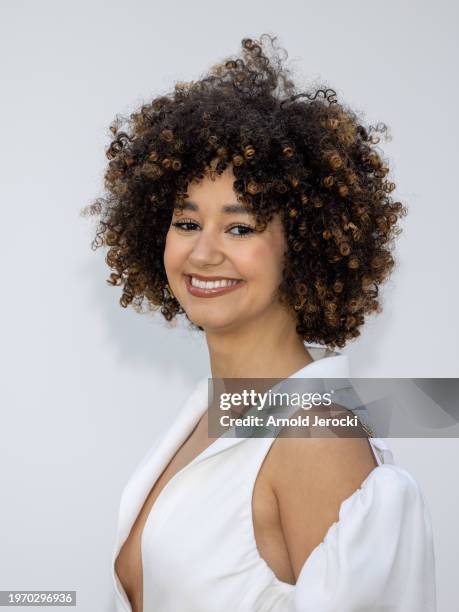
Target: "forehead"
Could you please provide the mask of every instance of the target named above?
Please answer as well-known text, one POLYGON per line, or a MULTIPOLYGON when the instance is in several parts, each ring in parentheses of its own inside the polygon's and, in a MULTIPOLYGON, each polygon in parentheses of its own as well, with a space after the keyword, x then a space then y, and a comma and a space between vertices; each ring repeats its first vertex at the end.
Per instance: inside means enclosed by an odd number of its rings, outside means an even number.
POLYGON ((246 207, 238 201, 236 192, 233 186, 235 179, 232 169, 229 166, 223 173, 212 178, 207 175, 197 183, 192 183, 188 185, 182 208, 185 210, 196 212, 206 212, 210 211, 214 213, 225 214, 250 214, 246 207))

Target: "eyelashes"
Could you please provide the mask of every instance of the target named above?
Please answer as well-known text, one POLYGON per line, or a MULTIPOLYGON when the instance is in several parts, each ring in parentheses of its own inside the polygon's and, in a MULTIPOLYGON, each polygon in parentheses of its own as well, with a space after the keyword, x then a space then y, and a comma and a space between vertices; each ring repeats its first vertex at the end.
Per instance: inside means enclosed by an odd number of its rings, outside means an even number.
MULTIPOLYGON (((200 227, 197 223, 191 219, 184 219, 184 220, 173 222, 172 225, 181 231, 188 233, 196 230, 190 226, 200 227)), ((235 234, 230 234, 238 238, 245 238, 256 231, 250 226, 238 223, 234 224, 226 230, 229 234, 234 229, 239 228, 243 230, 243 234, 235 234)))

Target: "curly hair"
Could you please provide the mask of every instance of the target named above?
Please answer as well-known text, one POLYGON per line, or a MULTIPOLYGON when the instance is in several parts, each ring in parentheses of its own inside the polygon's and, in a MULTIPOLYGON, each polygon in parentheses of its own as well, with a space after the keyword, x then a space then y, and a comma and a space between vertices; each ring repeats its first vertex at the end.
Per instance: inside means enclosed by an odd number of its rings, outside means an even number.
MULTIPOLYGON (((297 319, 296 330, 304 341, 342 348, 348 340, 358 336, 366 314, 382 311, 378 298, 378 288, 394 267, 393 238, 401 232, 398 222, 408 209, 390 196, 396 185, 388 180, 389 166, 376 146, 381 139, 373 132, 386 133, 385 123, 367 126, 355 111, 340 103, 334 90, 322 87, 308 92, 299 92, 277 52, 269 58, 265 47, 268 41, 274 50, 276 38, 264 33, 259 40, 242 39, 242 57, 228 58, 212 66, 200 80, 175 84, 173 92, 158 96, 128 116, 116 116, 110 127, 112 139, 106 153, 109 162, 104 175, 105 193, 83 209, 80 214, 101 216, 91 247, 109 246, 105 261, 113 271, 107 283, 123 286, 120 303, 124 308, 131 304, 137 312, 160 309, 167 322, 185 311, 168 289, 163 259, 166 238, 173 212, 183 205, 188 183, 199 183, 208 171, 219 175, 231 164, 237 198, 253 215, 261 231, 276 213, 280 213, 287 244, 279 300, 294 310, 297 319)), ((203 330, 190 321, 192 328, 203 330)))

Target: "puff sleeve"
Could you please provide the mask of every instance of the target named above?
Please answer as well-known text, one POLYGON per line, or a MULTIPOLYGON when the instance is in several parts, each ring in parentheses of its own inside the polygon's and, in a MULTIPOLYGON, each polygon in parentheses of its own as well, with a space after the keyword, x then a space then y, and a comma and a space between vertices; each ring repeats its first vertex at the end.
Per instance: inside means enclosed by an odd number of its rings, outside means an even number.
POLYGON ((434 546, 430 515, 421 490, 417 482, 409 472, 397 465, 385 464, 377 467, 370 473, 359 489, 341 504, 338 521, 331 526, 321 544, 316 547, 302 568, 295 587, 289 612, 436 612, 436 592, 434 546))

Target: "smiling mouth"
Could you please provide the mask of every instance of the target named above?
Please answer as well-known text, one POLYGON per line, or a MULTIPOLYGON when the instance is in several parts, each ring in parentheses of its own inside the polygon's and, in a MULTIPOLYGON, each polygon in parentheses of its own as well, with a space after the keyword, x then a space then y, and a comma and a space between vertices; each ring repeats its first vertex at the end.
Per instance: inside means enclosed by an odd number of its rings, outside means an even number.
POLYGON ((205 281, 194 276, 186 274, 185 276, 185 280, 188 292, 195 297, 216 297, 233 291, 241 287, 245 282, 241 279, 218 278, 205 281))

